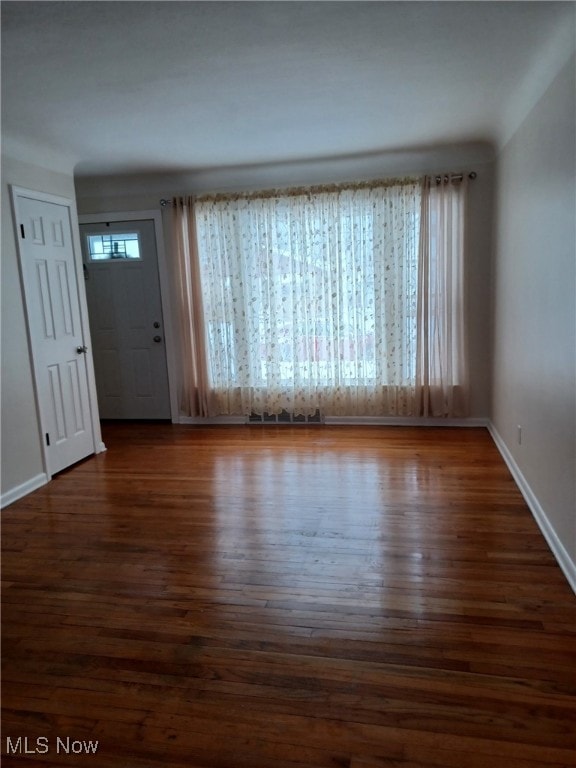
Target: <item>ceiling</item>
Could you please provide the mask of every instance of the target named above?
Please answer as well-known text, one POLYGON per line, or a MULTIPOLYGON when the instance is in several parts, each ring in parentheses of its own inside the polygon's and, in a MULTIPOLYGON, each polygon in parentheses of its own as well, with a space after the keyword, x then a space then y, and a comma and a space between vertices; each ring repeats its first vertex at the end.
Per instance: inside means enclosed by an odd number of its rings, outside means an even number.
POLYGON ((301 2, 7 2, 2 2, 2 125, 4 145, 32 155, 40 150, 70 164, 77 176, 213 169, 358 156, 451 144, 492 146, 505 140, 511 126, 531 105, 559 68, 558 39, 573 32, 574 4, 570 2, 326 2, 318 0, 301 2))

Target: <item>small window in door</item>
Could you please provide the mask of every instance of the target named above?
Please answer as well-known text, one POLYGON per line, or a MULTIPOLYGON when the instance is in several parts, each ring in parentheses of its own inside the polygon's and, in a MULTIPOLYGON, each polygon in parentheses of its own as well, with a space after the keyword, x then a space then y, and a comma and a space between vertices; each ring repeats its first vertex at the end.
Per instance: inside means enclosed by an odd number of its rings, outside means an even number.
POLYGON ((88 235, 87 240, 89 257, 91 261, 129 260, 137 260, 141 258, 139 244, 139 238, 137 233, 116 234, 88 235))

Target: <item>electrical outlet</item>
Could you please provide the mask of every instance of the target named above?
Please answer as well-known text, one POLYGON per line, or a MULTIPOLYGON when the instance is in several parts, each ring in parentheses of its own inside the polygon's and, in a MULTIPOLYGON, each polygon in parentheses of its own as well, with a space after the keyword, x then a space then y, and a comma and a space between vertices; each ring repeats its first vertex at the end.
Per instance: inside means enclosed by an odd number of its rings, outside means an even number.
POLYGON ((517 439, 518 445, 521 445, 522 443, 522 427, 521 425, 517 425, 517 439))

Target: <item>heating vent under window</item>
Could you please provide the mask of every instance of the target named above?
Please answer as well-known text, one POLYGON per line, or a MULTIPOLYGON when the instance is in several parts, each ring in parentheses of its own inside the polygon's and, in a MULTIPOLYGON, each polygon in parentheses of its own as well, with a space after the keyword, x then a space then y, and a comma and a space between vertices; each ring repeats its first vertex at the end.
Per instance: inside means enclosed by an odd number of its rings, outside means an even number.
POLYGON ((279 414, 267 414, 269 413, 259 414, 253 413, 249 415, 247 421, 251 424, 319 424, 323 422, 320 412, 317 408, 314 414, 308 415, 298 415, 284 410, 279 414))

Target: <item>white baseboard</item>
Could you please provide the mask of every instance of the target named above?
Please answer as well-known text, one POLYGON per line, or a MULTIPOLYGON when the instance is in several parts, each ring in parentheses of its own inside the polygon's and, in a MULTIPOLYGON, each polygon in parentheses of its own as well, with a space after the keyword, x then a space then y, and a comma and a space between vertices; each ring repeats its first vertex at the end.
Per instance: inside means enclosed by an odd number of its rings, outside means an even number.
POLYGON ((0 506, 3 508, 11 504, 21 498, 43 486, 48 483, 49 479, 45 472, 34 477, 4 493, 0 499, 0 506))
POLYGON ((326 416, 324 423, 328 425, 386 426, 451 427, 488 427, 488 420, 485 418, 444 418, 410 417, 397 416, 389 417, 330 417, 326 416))
MULTIPOLYGON (((488 420, 484 418, 465 418, 461 419, 449 418, 398 417, 331 417, 327 416, 321 423, 328 425, 339 425, 362 426, 366 425, 383 426, 420 426, 463 427, 488 427, 488 420)), ((247 417, 243 416, 224 416, 209 418, 179 416, 178 424, 201 425, 235 425, 248 424, 247 417)), ((295 423, 289 422, 269 422, 274 426, 292 425, 299 426, 308 422, 295 423)), ((316 421, 312 425, 317 426, 316 421)))
POLYGON ((495 443, 510 471, 550 548, 572 589, 576 594, 576 565, 566 550, 549 521, 544 510, 502 438, 493 424, 489 421, 488 428, 495 443))
POLYGON ((223 416, 207 418, 203 417, 196 417, 180 416, 178 420, 178 424, 204 426, 215 425, 241 425, 247 423, 247 418, 244 416, 223 416))

